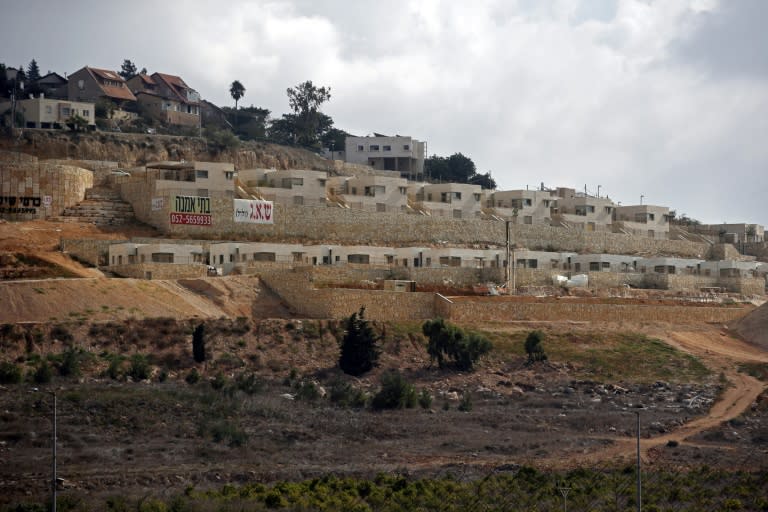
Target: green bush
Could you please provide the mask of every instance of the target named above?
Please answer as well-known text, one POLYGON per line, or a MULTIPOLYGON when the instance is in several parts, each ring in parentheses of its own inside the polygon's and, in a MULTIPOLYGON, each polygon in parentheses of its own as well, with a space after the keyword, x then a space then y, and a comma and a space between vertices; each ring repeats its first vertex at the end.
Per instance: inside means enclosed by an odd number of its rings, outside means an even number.
POLYGON ((336 405, 343 407, 349 407, 360 408, 365 407, 367 400, 365 392, 355 387, 342 379, 336 379, 332 384, 329 393, 329 400, 336 405))
POLYGON ((544 351, 542 344, 544 338, 544 334, 541 331, 535 330, 530 332, 526 338, 524 347, 525 351, 528 356, 528 363, 533 363, 539 361, 543 361, 547 360, 547 356, 544 351))
POLYGON ((17 384, 23 381, 23 377, 22 371, 19 366, 11 362, 2 362, 0 365, 0 384, 17 384))
POLYGON ((187 375, 185 378, 185 380, 188 384, 192 385, 197 383, 200 379, 200 375, 197 369, 193 368, 187 375))
POLYGON ((427 389, 422 389, 419 395, 418 400, 420 406, 424 409, 429 409, 431 405, 433 400, 432 396, 427 389))
POLYGON ((468 412, 472 410, 472 401, 470 393, 467 392, 463 394, 458 406, 458 410, 464 412, 468 412))
POLYGON ((474 333, 466 332, 458 327, 448 323, 442 317, 426 321, 422 327, 423 334, 428 337, 428 351, 431 363, 437 361, 439 367, 442 368, 450 364, 458 370, 471 371, 480 358, 492 350, 492 343, 484 336, 474 333))
POLYGON ((386 409, 392 409, 413 408, 417 402, 417 394, 414 386, 406 381, 404 377, 397 371, 392 371, 384 374, 381 380, 381 388, 377 394, 373 397, 371 404, 373 409, 377 410, 386 409))
POLYGON ((47 360, 43 359, 39 364, 33 375, 33 381, 37 384, 46 384, 50 382, 52 378, 52 371, 50 366, 47 360))
POLYGON ((320 398, 320 392, 317 386, 313 382, 309 381, 302 381, 298 386, 295 396, 296 399, 310 401, 315 401, 320 398))
POLYGON ((145 380, 150 378, 151 368, 146 356, 142 354, 134 354, 131 358, 131 363, 127 374, 135 381, 145 380))
POLYGON ((222 372, 218 372, 215 376, 213 380, 211 380, 211 384, 212 388, 216 390, 220 390, 224 388, 227 383, 227 379, 222 372))
POLYGON ((81 363, 82 353, 80 350, 73 348, 69 348, 63 352, 61 363, 59 367, 59 374, 64 377, 70 376, 77 377, 81 374, 81 363))
POLYGON ((251 395, 262 391, 264 387, 264 383, 257 378, 256 374, 252 373, 246 374, 248 375, 242 374, 238 375, 235 380, 235 384, 236 388, 245 393, 251 395))

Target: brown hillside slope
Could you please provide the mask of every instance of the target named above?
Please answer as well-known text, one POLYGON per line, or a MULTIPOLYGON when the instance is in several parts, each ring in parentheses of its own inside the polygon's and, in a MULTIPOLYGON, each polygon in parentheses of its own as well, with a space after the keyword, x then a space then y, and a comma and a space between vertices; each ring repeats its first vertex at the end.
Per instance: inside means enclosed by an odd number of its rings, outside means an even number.
POLYGON ((83 318, 92 321, 119 320, 130 318, 147 318, 160 317, 189 318, 193 317, 206 318, 232 317, 283 318, 288 317, 288 312, 278 299, 266 290, 262 289, 257 278, 245 276, 175 281, 150 281, 130 279, 69 279, 13 281, 0 283, 0 323, 32 322, 83 318))
POLYGON ((734 323, 729 327, 745 340, 757 345, 768 351, 768 302, 734 323))

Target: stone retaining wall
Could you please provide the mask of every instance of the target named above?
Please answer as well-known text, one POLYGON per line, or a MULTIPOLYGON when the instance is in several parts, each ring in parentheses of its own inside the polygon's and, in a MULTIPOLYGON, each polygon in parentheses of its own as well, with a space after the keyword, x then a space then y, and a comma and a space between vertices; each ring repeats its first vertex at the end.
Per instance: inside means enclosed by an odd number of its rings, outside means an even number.
MULTIPOLYGON (((502 247, 506 244, 505 222, 480 219, 452 219, 391 212, 373 212, 326 207, 275 205, 274 224, 266 225, 235 223, 232 199, 221 197, 211 197, 212 226, 170 225, 170 201, 166 201, 165 209, 156 211, 150 211, 151 183, 132 180, 120 185, 122 198, 132 203, 137 219, 152 225, 174 237, 209 239, 292 241, 330 241, 341 244, 372 244, 402 246, 432 244, 446 242, 455 244, 502 247)), ((658 240, 606 232, 588 232, 556 227, 533 225, 513 225, 511 231, 511 242, 531 250, 564 251, 592 253, 659 255, 706 258, 709 248, 708 244, 674 240, 658 240)))
POLYGON ((207 266, 202 264, 174 264, 152 263, 145 263, 141 264, 131 264, 111 266, 109 270, 122 277, 140 279, 156 279, 167 280, 201 278, 207 276, 207 266))
POLYGON ((69 165, 61 165, 43 162, 16 162, 0 161, 0 217, 8 220, 25 221, 45 218, 59 215, 67 208, 75 205, 84 199, 86 189, 93 187, 93 173, 88 170, 69 165), (46 198, 50 198, 50 203, 46 205, 46 198))

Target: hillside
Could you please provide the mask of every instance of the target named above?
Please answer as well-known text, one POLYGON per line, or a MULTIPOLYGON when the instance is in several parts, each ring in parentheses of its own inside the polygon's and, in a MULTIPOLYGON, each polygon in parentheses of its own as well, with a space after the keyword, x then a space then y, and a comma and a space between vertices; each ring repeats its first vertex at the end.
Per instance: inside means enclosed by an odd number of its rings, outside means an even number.
POLYGON ((0 150, 17 151, 35 156, 41 159, 63 159, 117 161, 122 166, 129 167, 155 161, 174 160, 232 162, 238 168, 267 168, 286 169, 291 168, 326 171, 332 173, 347 174, 353 172, 366 172, 364 167, 330 161, 310 151, 303 149, 262 142, 245 141, 238 148, 230 150, 208 143, 204 138, 122 133, 78 133, 25 130, 19 141, 8 138, 5 133, 0 134, 0 150))

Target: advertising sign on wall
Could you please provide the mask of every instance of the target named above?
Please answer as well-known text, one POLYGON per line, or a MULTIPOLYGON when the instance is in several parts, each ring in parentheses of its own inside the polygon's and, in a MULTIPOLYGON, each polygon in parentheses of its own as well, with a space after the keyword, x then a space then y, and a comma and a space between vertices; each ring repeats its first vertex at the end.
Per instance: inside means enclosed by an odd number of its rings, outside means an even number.
POLYGON ((234 199, 234 221, 242 223, 267 224, 274 224, 274 219, 273 214, 274 210, 272 201, 234 199))
POLYGON ((212 225, 210 197, 184 196, 174 196, 173 203, 171 204, 170 223, 175 224, 191 225, 208 226, 212 225))

